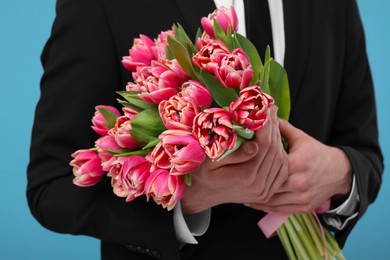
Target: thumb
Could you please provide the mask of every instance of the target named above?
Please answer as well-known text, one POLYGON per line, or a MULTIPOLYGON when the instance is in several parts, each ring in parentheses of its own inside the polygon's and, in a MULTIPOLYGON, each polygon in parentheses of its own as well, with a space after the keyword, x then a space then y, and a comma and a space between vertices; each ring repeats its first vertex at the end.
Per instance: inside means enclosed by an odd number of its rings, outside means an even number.
POLYGON ((281 119, 279 119, 279 127, 281 135, 287 142, 287 143, 291 144, 302 136, 302 131, 299 129, 290 124, 288 121, 281 119))

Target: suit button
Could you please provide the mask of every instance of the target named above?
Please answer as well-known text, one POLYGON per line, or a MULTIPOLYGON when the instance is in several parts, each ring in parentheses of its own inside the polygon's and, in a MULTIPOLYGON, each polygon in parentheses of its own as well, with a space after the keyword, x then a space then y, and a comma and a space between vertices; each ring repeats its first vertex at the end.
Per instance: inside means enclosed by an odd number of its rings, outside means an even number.
POLYGON ((145 248, 145 254, 146 254, 150 256, 152 256, 152 254, 151 250, 147 248, 146 250, 145 248))
POLYGON ((158 258, 162 257, 161 256, 159 252, 155 250, 151 250, 151 256, 158 258))
POLYGON ((128 248, 126 249, 130 249, 129 250, 134 252, 135 250, 136 252, 136 249, 134 245, 129 244, 125 246, 128 248))

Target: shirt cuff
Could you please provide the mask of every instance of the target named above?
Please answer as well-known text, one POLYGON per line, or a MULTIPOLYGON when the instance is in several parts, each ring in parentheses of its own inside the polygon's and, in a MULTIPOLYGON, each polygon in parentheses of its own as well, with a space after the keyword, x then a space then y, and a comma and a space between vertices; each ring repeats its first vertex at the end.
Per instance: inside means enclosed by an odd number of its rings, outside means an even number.
POLYGON ((198 244, 198 242, 194 236, 200 236, 204 234, 207 230, 209 226, 210 222, 211 214, 211 209, 208 209, 199 213, 184 216, 182 212, 181 205, 179 201, 174 208, 173 218, 177 241, 181 243, 192 244, 198 244))
POLYGON ((349 196, 347 200, 338 207, 334 209, 328 211, 323 214, 322 215, 323 220, 329 225, 337 230, 343 230, 347 224, 358 215, 357 209, 359 201, 359 195, 357 190, 356 179, 355 175, 353 175, 353 179, 352 188, 349 196))

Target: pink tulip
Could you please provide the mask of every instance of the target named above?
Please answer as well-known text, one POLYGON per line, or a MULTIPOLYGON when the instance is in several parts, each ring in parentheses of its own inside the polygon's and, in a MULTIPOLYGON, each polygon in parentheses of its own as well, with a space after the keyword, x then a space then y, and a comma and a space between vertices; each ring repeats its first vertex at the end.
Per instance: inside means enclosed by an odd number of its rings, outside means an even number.
POLYGON ((163 169, 170 171, 171 167, 171 159, 169 155, 165 149, 164 148, 161 141, 154 147, 154 148, 152 152, 146 156, 147 160, 152 163, 151 170, 152 171, 153 171, 158 168, 163 169))
POLYGON ((104 174, 101 164, 102 163, 96 151, 88 150, 79 150, 71 155, 74 159, 70 163, 71 166, 73 166, 73 173, 75 177, 73 180, 73 184, 83 187, 92 186, 99 182, 104 174))
POLYGON ((163 60, 166 59, 166 48, 168 45, 168 36, 174 37, 174 33, 173 30, 169 30, 161 32, 155 40, 155 47, 159 60, 163 60))
POLYGON ((130 133, 131 129, 131 119, 126 116, 122 116, 117 118, 115 127, 113 128, 109 131, 109 135, 113 136, 114 137, 116 142, 120 147, 124 148, 131 149, 135 148, 139 146, 139 143, 135 140, 132 137, 130 133))
POLYGON ((216 9, 213 13, 209 14, 207 18, 205 17, 201 18, 201 23, 203 28, 206 32, 208 34, 213 38, 215 38, 214 33, 214 19, 217 19, 216 20, 225 32, 226 33, 229 26, 230 26, 231 30, 232 33, 237 32, 238 28, 238 18, 234 8, 232 7, 228 8, 224 7, 219 7, 221 8, 216 9))
POLYGON ((205 155, 202 147, 190 131, 176 130, 166 130, 159 136, 160 142, 151 153, 151 157, 158 168, 170 169, 170 174, 175 175, 183 175, 193 171, 198 168, 205 159, 205 155))
POLYGON ((131 156, 127 157, 113 157, 105 164, 104 169, 108 172, 108 176, 112 177, 111 182, 115 194, 120 197, 126 197, 126 201, 129 202, 140 196, 144 194, 145 183, 150 175, 150 164, 144 157, 140 156, 131 156))
POLYGON ((232 119, 239 124, 243 125, 250 130, 255 131, 260 129, 267 123, 268 119, 268 108, 274 104, 274 101, 272 97, 264 93, 259 86, 255 85, 253 86, 247 87, 241 90, 239 96, 235 101, 230 104, 229 111, 232 119))
POLYGON ((194 122, 193 132, 195 136, 199 141, 204 150, 208 157, 212 159, 216 159, 222 155, 227 149, 233 149, 235 145, 237 137, 230 118, 228 112, 222 108, 209 108, 200 113, 195 117, 194 122))
POLYGON ((143 92, 138 96, 142 99, 147 102, 159 104, 162 100, 166 100, 177 93, 178 89, 181 85, 183 83, 189 79, 188 75, 184 71, 177 62, 176 60, 168 61, 170 60, 165 60, 161 61, 152 61, 151 66, 138 70, 133 75, 136 83, 130 83, 125 87, 129 91, 139 91, 143 92))
POLYGON ((181 97, 186 100, 195 104, 196 104, 201 107, 206 108, 210 107, 211 104, 213 100, 212 95, 208 89, 203 85, 199 82, 194 80, 190 80, 187 82, 183 83, 182 87, 181 85, 181 91, 177 94, 181 97))
POLYGON ((229 49, 222 41, 211 39, 199 39, 197 44, 199 51, 193 56, 192 60, 195 66, 199 68, 199 69, 203 69, 212 74, 215 74, 215 69, 219 67, 219 63, 222 55, 225 56, 230 53, 229 49))
POLYGON ((235 49, 232 53, 228 54, 220 55, 219 58, 218 65, 215 69, 214 74, 217 78, 221 84, 228 88, 243 88, 248 86, 253 77, 254 73, 248 57, 246 53, 241 49, 235 49))
POLYGON ((160 116, 165 126, 169 129, 179 129, 191 131, 192 130, 193 120, 196 115, 200 112, 200 107, 190 101, 176 95, 167 100, 162 101, 159 105, 159 110, 160 116))
POLYGON ((93 130, 100 135, 103 136, 107 135, 109 129, 107 126, 107 122, 101 113, 100 114, 99 108, 102 108, 107 109, 111 111, 118 116, 120 116, 120 113, 115 107, 103 105, 100 105, 95 107, 95 113, 92 119, 93 126, 92 127, 93 130))
POLYGON ((109 152, 107 151, 118 151, 122 149, 116 142, 114 137, 110 135, 106 135, 96 140, 95 145, 97 149, 98 153, 99 156, 103 163, 103 164, 109 160, 110 160, 113 155, 109 152))
POLYGON ((171 169, 170 174, 175 175, 181 175, 192 172, 198 168, 202 164, 205 159, 205 155, 203 150, 198 141, 193 137, 191 132, 176 130, 168 130, 163 133, 162 143, 165 150, 169 155, 171 159, 171 169))
POLYGON ((149 201, 151 196, 155 202, 159 205, 161 205, 171 211, 184 195, 185 189, 185 184, 183 180, 182 176, 178 176, 170 175, 169 172, 163 169, 158 169, 153 171, 150 176, 146 182, 145 187, 145 192, 149 201))
POLYGON ((138 111, 129 107, 123 107, 122 110, 123 111, 125 116, 131 120, 139 113, 138 111))
POLYGON ((132 72, 136 71, 138 67, 150 66, 151 62, 158 59, 157 53, 155 49, 155 45, 153 40, 146 36, 141 34, 139 38, 135 38, 132 48, 129 51, 129 56, 123 57, 122 62, 123 66, 128 70, 132 72))

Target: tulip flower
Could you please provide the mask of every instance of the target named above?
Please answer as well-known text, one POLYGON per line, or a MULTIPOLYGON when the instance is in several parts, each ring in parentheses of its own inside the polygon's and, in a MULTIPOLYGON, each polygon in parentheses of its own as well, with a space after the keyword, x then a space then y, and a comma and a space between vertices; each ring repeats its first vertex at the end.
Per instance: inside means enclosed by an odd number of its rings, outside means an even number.
POLYGON ((216 159, 220 157, 226 150, 230 150, 234 148, 237 138, 236 132, 234 131, 232 123, 228 113, 225 109, 221 108, 209 108, 200 113, 195 117, 194 122, 193 130, 194 136, 198 139, 200 144, 203 148, 207 156, 212 159, 216 159))
POLYGON ((101 108, 107 109, 109 110, 118 116, 120 116, 120 113, 115 107, 111 106, 104 105, 100 105, 95 107, 95 113, 92 119, 93 126, 92 127, 93 130, 100 135, 103 136, 107 135, 108 132, 110 128, 107 126, 107 122, 99 110, 101 108))
POLYGON ((241 90, 239 96, 235 101, 230 104, 229 111, 231 117, 233 121, 244 126, 250 130, 255 131, 260 129, 267 123, 269 115, 268 114, 268 108, 274 104, 273 98, 262 91, 260 87, 256 85, 248 87, 241 90))
POLYGON ((201 22, 202 26, 205 31, 210 37, 215 38, 214 33, 214 18, 222 28, 226 34, 227 30, 230 25, 231 31, 232 33, 237 32, 238 28, 238 17, 233 7, 228 8, 224 7, 221 7, 217 9, 212 13, 207 16, 209 17, 202 17, 201 22))
POLYGON ((239 48, 228 54, 218 55, 217 65, 214 70, 214 74, 218 80, 221 84, 228 88, 243 88, 248 86, 253 77, 254 73, 248 56, 242 49, 239 48))
POLYGON ((126 201, 129 202, 140 196, 144 194, 144 189, 146 181, 150 175, 150 164, 144 157, 140 156, 131 156, 127 157, 112 157, 104 166, 104 170, 108 171, 108 176, 112 178, 111 183, 114 192, 117 196, 122 197, 126 197, 126 201))
POLYGON ((97 149, 98 153, 99 156, 102 161, 103 164, 109 160, 110 158, 111 160, 112 155, 109 151, 118 151, 122 149, 116 142, 114 137, 110 135, 106 135, 96 140, 95 145, 97 149))
POLYGON ((149 160, 155 164, 151 169, 161 168, 169 171, 171 175, 183 175, 193 171, 200 166, 200 165, 205 159, 205 155, 203 149, 197 140, 190 131, 176 130, 165 130, 159 137, 160 141, 148 157, 149 160))
POLYGON ((145 193, 149 201, 151 196, 155 202, 159 205, 161 205, 171 211, 184 195, 185 189, 185 184, 183 180, 182 176, 178 176, 170 175, 169 172, 163 169, 157 169, 153 171, 147 180, 145 186, 145 193))
POLYGON ((140 34, 140 38, 135 38, 132 48, 129 51, 129 56, 122 57, 122 63, 124 67, 128 70, 132 72, 136 71, 138 67, 150 66, 152 61, 158 59, 158 56, 155 47, 154 41, 145 35, 140 34))
POLYGON ((166 100, 177 93, 178 89, 181 85, 183 83, 189 79, 188 75, 184 71, 177 62, 176 60, 169 61, 168 59, 163 61, 152 61, 151 66, 145 67, 141 69, 138 69, 136 73, 133 73, 133 78, 135 79, 135 83, 130 83, 125 87, 129 91, 139 91, 142 93, 138 96, 142 99, 147 102, 158 104, 163 100, 166 100))
POLYGON ((212 94, 211 93, 204 85, 197 81, 193 80, 189 80, 188 82, 183 83, 182 87, 181 85, 181 90, 178 94, 179 96, 188 101, 201 107, 205 108, 209 108, 213 100, 212 94))
POLYGON ((197 44, 199 51, 193 56, 192 60, 194 65, 200 69, 203 69, 211 74, 215 74, 215 69, 219 67, 219 63, 221 59, 219 56, 229 54, 230 52, 229 48, 221 41, 213 39, 200 39, 197 44))
POLYGON ((174 37, 174 33, 173 30, 169 30, 165 31, 162 31, 155 40, 155 47, 157 54, 159 60, 165 60, 166 58, 166 48, 168 45, 168 36, 174 37))
POLYGON ((79 150, 75 152, 71 155, 74 159, 70 163, 71 166, 73 166, 73 173, 75 177, 73 180, 73 184, 83 187, 92 186, 99 182, 104 174, 101 164, 102 163, 96 151, 83 149, 84 150, 79 150))
POLYGON ((191 131, 192 130, 193 120, 196 115, 200 112, 200 107, 190 101, 176 95, 167 100, 162 101, 159 105, 159 113, 162 120, 167 129, 179 129, 191 131))
POLYGON ((134 140, 130 134, 131 126, 131 119, 130 119, 126 116, 122 116, 117 118, 115 127, 113 128, 109 131, 109 135, 113 136, 114 137, 116 142, 121 148, 125 148, 130 149, 135 148, 139 146, 139 143, 135 140, 134 140))

